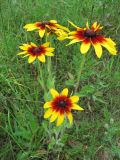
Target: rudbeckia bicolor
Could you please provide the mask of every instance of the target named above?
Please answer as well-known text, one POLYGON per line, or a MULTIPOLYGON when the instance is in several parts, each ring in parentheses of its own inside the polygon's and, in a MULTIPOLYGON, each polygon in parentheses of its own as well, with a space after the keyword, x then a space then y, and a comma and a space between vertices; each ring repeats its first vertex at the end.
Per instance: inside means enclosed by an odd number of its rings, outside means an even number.
POLYGON ((49 33, 52 31, 53 32, 54 30, 54 32, 58 29, 62 29, 68 31, 70 31, 65 27, 63 26, 58 24, 56 20, 49 20, 51 21, 46 21, 38 22, 30 24, 26 24, 24 27, 26 30, 27 28, 27 32, 28 31, 38 30, 40 38, 41 37, 42 38, 47 30, 48 34, 49 33))
POLYGON ((31 42, 30 44, 24 44, 18 48, 24 50, 16 55, 21 55, 24 57, 22 58, 29 56, 28 61, 28 63, 32 63, 37 57, 39 59, 39 61, 44 62, 45 62, 45 56, 54 56, 54 54, 52 53, 54 50, 54 48, 49 47, 49 44, 51 43, 47 42, 43 44, 38 46, 35 44, 31 42))
POLYGON ((84 28, 77 27, 75 24, 69 21, 70 24, 76 28, 76 31, 73 31, 69 33, 69 35, 68 39, 71 39, 72 40, 68 45, 79 42, 83 42, 82 43, 80 47, 80 52, 83 54, 87 53, 91 46, 92 45, 94 47, 95 51, 96 54, 99 59, 102 55, 102 46, 106 48, 112 55, 116 55, 117 51, 116 49, 116 45, 114 41, 110 38, 106 38, 105 36, 100 33, 100 31, 101 31, 103 27, 98 24, 96 23, 98 22, 94 22, 91 28, 89 27, 88 23, 86 23, 86 27, 84 28))
POLYGON ((60 94, 54 89, 51 89, 50 92, 53 98, 51 101, 47 102, 44 104, 44 108, 47 109, 47 110, 44 115, 44 118, 50 118, 50 122, 54 122, 57 118, 57 126, 60 126, 63 122, 66 115, 71 125, 73 121, 73 117, 71 112, 72 108, 73 110, 77 110, 81 111, 84 109, 80 107, 80 106, 76 104, 79 100, 79 97, 77 96, 68 96, 68 90, 66 87, 65 90, 64 88, 60 94))

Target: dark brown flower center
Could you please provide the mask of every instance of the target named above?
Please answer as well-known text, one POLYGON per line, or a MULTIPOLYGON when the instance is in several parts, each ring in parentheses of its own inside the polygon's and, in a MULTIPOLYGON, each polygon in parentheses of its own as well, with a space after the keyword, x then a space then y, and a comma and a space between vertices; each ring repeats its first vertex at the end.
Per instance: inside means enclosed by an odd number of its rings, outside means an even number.
POLYGON ((38 54, 42 51, 41 50, 39 47, 35 47, 33 50, 33 53, 38 54))
POLYGON ((95 32, 92 30, 86 30, 84 34, 85 37, 92 38, 96 37, 96 32, 95 32))
POLYGON ((31 46, 28 50, 29 53, 34 56, 38 56, 45 53, 45 47, 43 46, 35 47, 31 46))
POLYGON ((50 22, 48 21, 44 21, 41 23, 44 27, 46 25, 50 25, 50 22))
POLYGON ((67 102, 64 100, 59 100, 57 104, 57 106, 61 108, 65 108, 67 106, 67 102))

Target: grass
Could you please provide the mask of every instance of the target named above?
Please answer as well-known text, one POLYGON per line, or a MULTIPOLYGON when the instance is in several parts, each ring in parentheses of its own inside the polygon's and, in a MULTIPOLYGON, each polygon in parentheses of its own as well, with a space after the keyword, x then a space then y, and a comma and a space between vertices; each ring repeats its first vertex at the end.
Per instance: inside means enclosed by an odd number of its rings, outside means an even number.
MULTIPOLYGON (((54 125, 47 125, 50 123, 43 119, 43 111, 42 107, 44 103, 43 91, 40 85, 41 81, 37 82, 37 63, 34 65, 29 65, 26 59, 22 59, 16 56, 19 51, 18 46, 25 42, 34 41, 39 42, 39 38, 33 32, 31 33, 26 32, 23 28, 25 24, 42 20, 56 19, 61 24, 67 26, 67 20, 71 20, 78 25, 84 26, 87 20, 91 23, 98 20, 104 26, 104 33, 114 39, 119 47, 120 41, 120 10, 120 0, 112 1, 114 0, 75 0, 77 1, 69 0, 33 0, 26 1, 24 0, 6 0, 0 2, 1 7, 0 14, 0 19, 1 23, 0 28, 0 48, 1 52, 0 59, 0 91, 0 142, 0 159, 3 160, 50 160, 54 159, 65 160, 120 160, 120 122, 119 118, 120 114, 120 110, 119 106, 120 102, 119 94, 120 90, 120 58, 119 54, 113 58, 105 49, 101 59, 97 59, 93 50, 88 54, 84 68, 81 76, 81 80, 79 88, 79 94, 81 98, 80 104, 86 110, 82 113, 74 112, 74 125, 71 127, 67 126, 67 128, 63 133, 60 141, 56 141, 53 135, 57 135, 57 131, 54 125)), ((75 82, 81 61, 81 55, 79 52, 79 44, 74 46, 65 47, 66 42, 60 42, 53 38, 52 42, 52 46, 56 48, 55 55, 52 59, 52 76, 54 80, 48 78, 48 72, 46 72, 46 64, 42 64, 42 69, 47 89, 54 85, 56 89, 60 90, 67 86, 72 92, 73 90, 75 82)), ((46 100, 50 94, 45 94, 44 97, 46 100)))

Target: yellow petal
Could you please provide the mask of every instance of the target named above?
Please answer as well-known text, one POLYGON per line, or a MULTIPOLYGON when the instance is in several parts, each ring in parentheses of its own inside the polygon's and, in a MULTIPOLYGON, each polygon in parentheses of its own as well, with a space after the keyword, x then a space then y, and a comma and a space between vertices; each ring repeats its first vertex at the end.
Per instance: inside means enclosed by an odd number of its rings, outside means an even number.
POLYGON ((24 58, 30 55, 30 54, 26 53, 28 54, 25 55, 21 57, 24 58))
POLYGON ((70 123, 71 125, 73 121, 73 117, 71 112, 68 112, 67 115, 68 119, 70 123))
POLYGON ((51 89, 50 92, 53 97, 54 98, 58 96, 59 96, 59 94, 55 89, 51 89))
POLYGON ((42 30, 39 30, 39 36, 42 38, 43 37, 45 33, 45 28, 44 30, 40 29, 42 30))
POLYGON ((50 56, 54 56, 54 54, 50 52, 46 52, 45 55, 50 56))
POLYGON ((28 44, 23 44, 23 46, 27 49, 31 46, 28 44))
POLYGON ((42 46, 47 47, 50 45, 50 42, 45 42, 47 43, 42 44, 42 46))
POLYGON ((60 36, 56 38, 60 41, 62 41, 68 38, 65 36, 60 36))
POLYGON ((45 119, 49 118, 52 114, 53 112, 51 108, 49 109, 45 112, 44 117, 45 119))
POLYGON ((59 112, 56 112, 51 116, 50 121, 51 123, 55 121, 57 119, 59 112))
POLYGON ((45 61, 45 57, 42 53, 42 55, 38 56, 38 59, 42 62, 44 63, 45 61))
POLYGON ((54 48, 46 48, 46 51, 48 52, 52 52, 56 49, 54 48))
POLYGON ((55 20, 51 20, 48 22, 53 23, 57 23, 57 21, 55 20))
POLYGON ((77 96, 71 96, 70 98, 73 103, 75 103, 79 101, 79 97, 77 96))
POLYGON ((97 26, 97 22, 94 22, 92 26, 95 30, 97 26))
POLYGON ((63 123, 64 119, 64 114, 60 114, 58 115, 57 126, 59 126, 63 123))
POLYGON ((115 46, 117 44, 110 38, 105 38, 109 44, 111 46, 115 46))
POLYGON ((38 28, 34 25, 36 24, 26 24, 23 28, 27 29, 27 31, 31 31, 36 29, 38 28))
POLYGON ((28 59, 28 63, 32 63, 36 58, 36 56, 34 56, 30 55, 28 59))
MULTIPOLYGON (((73 35, 77 33, 76 31, 72 31, 67 34, 72 35, 73 35)), ((72 36, 71 35, 71 37, 72 37, 72 36)))
POLYGON ((46 102, 43 107, 44 108, 50 108, 51 106, 51 102, 46 102))
POLYGON ((28 53, 25 51, 21 52, 20 52, 16 55, 22 55, 28 53))
POLYGON ((68 96, 68 88, 66 88, 62 90, 61 95, 66 96, 68 96))
POLYGON ((73 27, 78 28, 80 28, 72 22, 68 20, 68 24, 69 22, 73 27))
POLYGON ((27 47, 25 46, 19 46, 19 48, 23 50, 27 50, 27 47))
POLYGON ((106 43, 102 44, 104 43, 100 44, 105 47, 112 55, 116 55, 117 54, 117 50, 116 50, 115 46, 112 46, 112 47, 108 44, 106 43))
POLYGON ((87 20, 86 24, 86 28, 89 29, 89 25, 87 20))
POLYGON ((82 42, 81 46, 80 47, 80 52, 83 54, 87 53, 90 48, 91 44, 90 42, 88 43, 82 42))
POLYGON ((70 32, 70 30, 68 28, 58 24, 56 24, 57 27, 64 30, 68 32, 70 32))
POLYGON ((70 43, 66 45, 66 46, 76 43, 81 41, 77 39, 73 39, 70 43))
POLYGON ((95 51, 96 54, 99 59, 102 55, 102 48, 100 43, 96 43, 94 44, 93 42, 93 44, 95 51))
POLYGON ((76 104, 73 104, 72 108, 70 109, 77 110, 82 110, 80 111, 85 110, 83 108, 76 104))
POLYGON ((31 43, 30 42, 31 46, 36 47, 38 46, 32 42, 31 43))

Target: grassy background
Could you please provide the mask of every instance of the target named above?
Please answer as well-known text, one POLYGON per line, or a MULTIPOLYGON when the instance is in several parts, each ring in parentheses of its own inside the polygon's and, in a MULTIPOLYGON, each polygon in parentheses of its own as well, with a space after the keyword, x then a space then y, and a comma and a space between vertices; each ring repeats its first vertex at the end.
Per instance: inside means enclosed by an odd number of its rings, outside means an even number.
MULTIPOLYGON (((48 129, 48 121, 43 120, 43 109, 41 109, 44 103, 43 96, 43 91, 37 81, 37 64, 29 65, 26 60, 18 57, 16 55, 19 51, 18 46, 23 43, 31 41, 35 42, 39 42, 38 36, 33 33, 28 33, 22 28, 25 24, 42 20, 56 19, 61 24, 67 26, 67 20, 71 20, 78 25, 84 26, 87 20, 91 23, 97 21, 104 25, 104 34, 111 37, 116 41, 119 49, 120 41, 120 0, 48 0, 1 0, 0 3, 1 10, 0 11, 0 48, 1 52, 0 57, 0 147, 0 159, 3 160, 51 160, 55 159, 66 160, 120 160, 120 108, 119 106, 120 102, 119 98, 120 88, 120 55, 113 57, 105 50, 101 59, 97 59, 92 49, 90 54, 88 54, 82 76, 78 94, 82 97, 80 103, 85 110, 83 113, 74 112, 74 120, 75 122, 72 128, 68 127, 63 135, 60 143, 55 147, 55 141, 51 134, 53 134, 50 127, 48 129)), ((81 60, 81 56, 79 52, 79 44, 74 46, 65 47, 66 42, 58 42, 54 37, 51 44, 56 48, 55 55, 52 59, 52 70, 56 89, 60 90, 67 86, 72 92, 81 60)), ((54 81, 47 80, 48 74, 46 71, 46 64, 42 65, 46 85, 49 87, 53 85, 54 81)))

